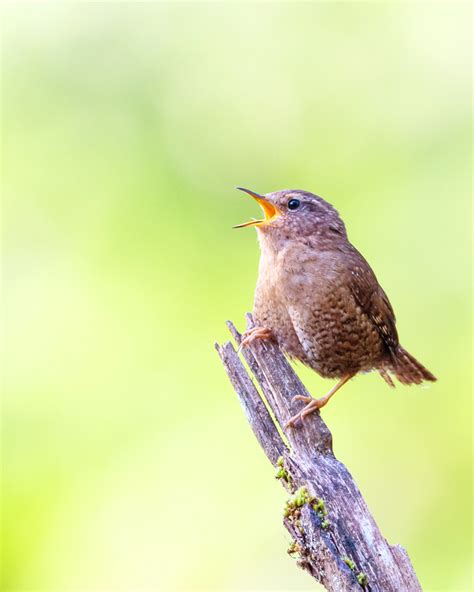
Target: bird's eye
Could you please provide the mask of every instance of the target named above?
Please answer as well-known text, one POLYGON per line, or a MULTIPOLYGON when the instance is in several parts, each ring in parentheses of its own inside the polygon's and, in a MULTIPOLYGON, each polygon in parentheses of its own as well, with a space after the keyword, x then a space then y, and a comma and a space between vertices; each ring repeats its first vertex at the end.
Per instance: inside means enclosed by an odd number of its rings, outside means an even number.
POLYGON ((299 208, 300 204, 300 200, 296 199, 290 199, 288 202, 287 206, 289 210, 295 210, 299 208))

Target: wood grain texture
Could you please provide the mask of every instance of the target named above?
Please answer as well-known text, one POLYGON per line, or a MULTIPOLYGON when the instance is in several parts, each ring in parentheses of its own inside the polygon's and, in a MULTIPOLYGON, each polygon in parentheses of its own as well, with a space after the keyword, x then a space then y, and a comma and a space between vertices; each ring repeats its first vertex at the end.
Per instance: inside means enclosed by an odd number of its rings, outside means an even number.
MULTIPOLYGON (((401 546, 390 546, 379 530, 358 488, 347 469, 333 454, 331 433, 317 411, 300 427, 283 431, 283 427, 302 403, 290 404, 296 394, 309 394, 276 344, 257 340, 241 352, 256 382, 257 388, 233 345, 229 341, 223 345, 216 344, 216 348, 253 431, 269 460, 281 473, 281 481, 290 496, 283 523, 295 540, 290 551, 298 557, 298 564, 309 573, 328 590, 334 592, 359 591, 387 592, 420 591, 421 587, 407 554, 401 546)), ((229 329, 238 346, 242 336, 232 323, 228 322, 229 329)), ((253 326, 252 316, 247 316, 248 329, 253 326)))

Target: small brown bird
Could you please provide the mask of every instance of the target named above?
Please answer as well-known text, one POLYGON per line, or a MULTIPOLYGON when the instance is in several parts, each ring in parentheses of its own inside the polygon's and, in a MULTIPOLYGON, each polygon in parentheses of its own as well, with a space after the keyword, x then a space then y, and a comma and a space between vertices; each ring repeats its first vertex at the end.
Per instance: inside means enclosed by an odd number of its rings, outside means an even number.
POLYGON ((288 356, 300 360, 323 377, 340 379, 325 396, 318 399, 298 396, 294 398, 307 403, 301 412, 291 418, 287 426, 292 426, 326 404, 343 385, 358 373, 377 370, 387 383, 393 387, 392 373, 402 384, 418 384, 424 381, 436 381, 435 377, 399 344, 394 312, 388 298, 368 263, 349 241, 344 224, 335 208, 319 196, 300 190, 284 190, 264 195, 239 187, 238 189, 251 195, 261 206, 266 217, 262 220, 252 220, 234 228, 256 226, 261 249, 258 280, 255 294, 253 315, 256 327, 244 334, 242 347, 258 339, 274 339, 288 356))

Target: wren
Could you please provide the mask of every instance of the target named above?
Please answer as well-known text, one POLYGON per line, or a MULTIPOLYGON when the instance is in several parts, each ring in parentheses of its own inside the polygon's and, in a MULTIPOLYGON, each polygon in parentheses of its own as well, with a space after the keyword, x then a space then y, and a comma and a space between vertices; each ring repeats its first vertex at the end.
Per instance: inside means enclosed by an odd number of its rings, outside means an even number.
POLYGON ((366 260, 349 241, 344 223, 333 206, 317 195, 301 190, 283 190, 263 195, 238 187, 256 200, 263 209, 265 218, 240 224, 236 228, 254 226, 257 230, 261 251, 257 284, 255 293, 253 315, 256 326, 243 335, 241 346, 245 347, 257 339, 273 339, 288 357, 299 360, 323 377, 339 380, 324 397, 318 398, 296 396, 295 400, 303 400, 307 405, 287 423, 291 427, 325 405, 334 394, 356 374, 376 370, 390 386, 394 387, 393 376, 406 385, 436 380, 435 376, 400 345, 396 327, 395 314, 388 298, 366 260))

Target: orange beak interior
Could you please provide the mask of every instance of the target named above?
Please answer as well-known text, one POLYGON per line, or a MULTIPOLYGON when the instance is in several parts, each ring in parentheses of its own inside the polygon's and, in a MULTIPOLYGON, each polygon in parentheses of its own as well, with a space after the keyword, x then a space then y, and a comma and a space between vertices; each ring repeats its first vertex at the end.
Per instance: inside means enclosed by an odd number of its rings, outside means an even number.
POLYGON ((260 220, 254 219, 250 221, 234 226, 233 228, 240 228, 250 226, 261 226, 269 223, 279 216, 281 215, 277 207, 264 197, 250 190, 240 187, 236 188, 248 194, 252 197, 258 202, 262 209, 264 213, 265 218, 260 220))

